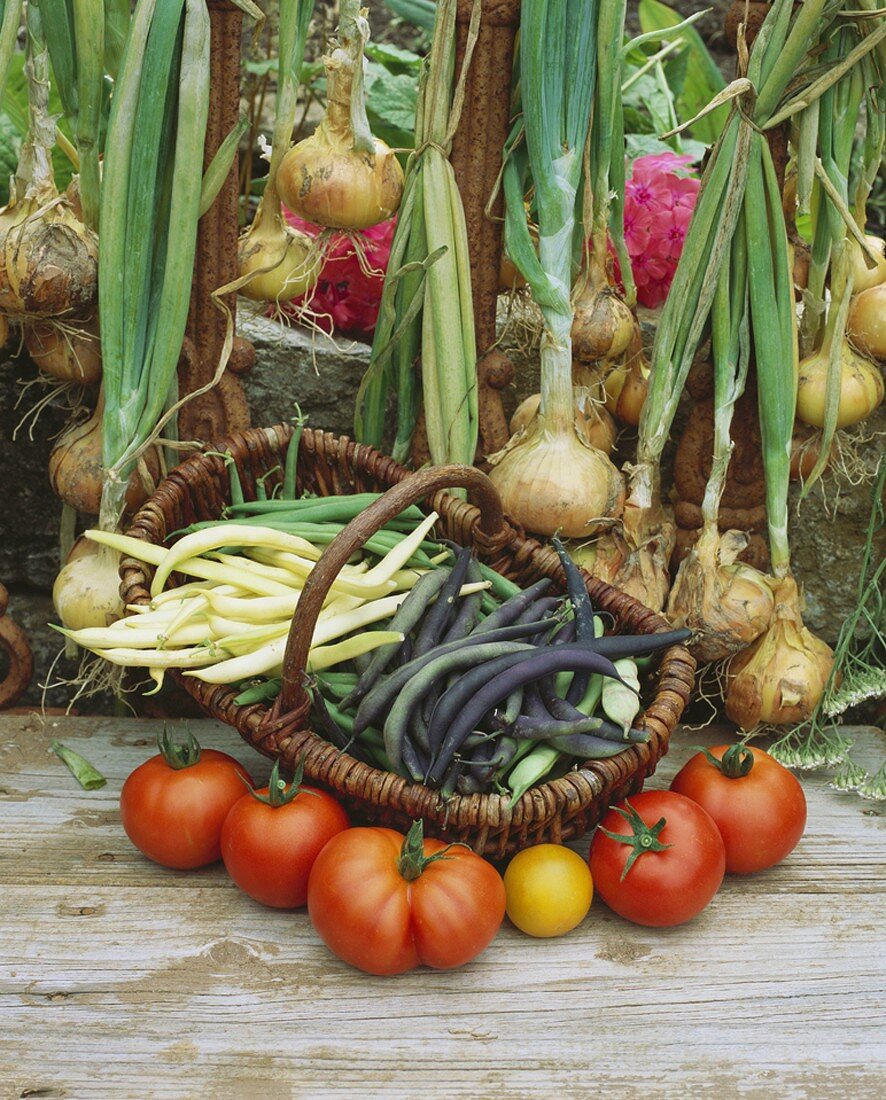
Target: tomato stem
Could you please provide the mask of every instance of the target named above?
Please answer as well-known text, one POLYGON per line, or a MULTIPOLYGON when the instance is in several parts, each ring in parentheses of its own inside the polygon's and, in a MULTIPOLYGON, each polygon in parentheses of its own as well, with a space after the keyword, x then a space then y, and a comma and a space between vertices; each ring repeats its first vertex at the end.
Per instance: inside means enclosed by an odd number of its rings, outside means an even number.
POLYGON ((624 809, 617 807, 610 807, 625 819, 632 828, 632 832, 627 835, 613 832, 600 826, 600 831, 613 840, 633 847, 620 877, 620 882, 624 880, 636 861, 640 856, 649 852, 661 852, 673 846, 668 844, 662 844, 658 838, 666 823, 666 818, 662 817, 654 826, 647 826, 639 814, 626 800, 624 809))
POLYGON ((173 742, 168 726, 164 723, 163 728, 157 739, 158 748, 168 766, 175 770, 180 770, 192 766, 199 761, 201 754, 201 746, 191 731, 187 729, 187 740, 183 745, 178 745, 173 742))
POLYGON ((428 865, 438 860, 448 858, 447 854, 452 847, 470 847, 460 842, 453 842, 440 851, 430 856, 424 855, 423 819, 416 819, 413 823, 404 840, 398 861, 398 871, 406 881, 413 881, 420 877, 428 865))
POLYGON ((728 747, 724 753, 721 759, 716 758, 712 753, 702 746, 696 746, 699 752, 703 753, 708 762, 728 778, 732 779, 744 777, 749 774, 754 764, 753 754, 744 742, 740 741, 728 747))
POLYGON ((268 794, 263 794, 244 779, 253 797, 258 801, 273 808, 277 808, 288 804, 295 800, 301 793, 315 795, 316 791, 303 790, 301 786, 304 774, 305 758, 303 753, 296 766, 292 781, 288 787, 284 779, 280 776, 279 759, 275 761, 273 768, 268 781, 268 794))

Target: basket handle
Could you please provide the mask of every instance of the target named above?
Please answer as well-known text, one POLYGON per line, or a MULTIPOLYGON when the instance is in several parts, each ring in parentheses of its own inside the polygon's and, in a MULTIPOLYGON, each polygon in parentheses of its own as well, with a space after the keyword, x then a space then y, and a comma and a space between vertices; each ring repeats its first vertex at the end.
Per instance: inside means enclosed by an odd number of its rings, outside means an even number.
POLYGON ((452 464, 425 468, 410 475, 384 493, 350 522, 325 549, 306 581, 292 620, 283 661, 281 690, 277 707, 279 714, 287 714, 294 710, 304 691, 302 680, 316 623, 329 589, 345 563, 375 533, 406 508, 439 491, 457 487, 466 489, 471 500, 479 510, 479 529, 487 536, 498 536, 506 528, 501 501, 491 480, 482 472, 471 466, 452 464))

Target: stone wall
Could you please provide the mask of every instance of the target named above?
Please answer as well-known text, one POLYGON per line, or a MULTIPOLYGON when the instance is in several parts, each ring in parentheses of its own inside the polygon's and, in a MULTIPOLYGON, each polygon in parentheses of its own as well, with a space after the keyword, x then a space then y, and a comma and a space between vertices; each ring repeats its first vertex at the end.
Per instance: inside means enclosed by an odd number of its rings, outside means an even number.
MULTIPOLYGON (((50 590, 58 565, 58 528, 61 506, 50 490, 46 469, 52 441, 65 423, 62 410, 49 405, 30 431, 22 429, 12 438, 25 406, 36 401, 39 387, 21 390, 37 373, 25 357, 7 358, 0 363, 0 471, 4 498, 0 521, 0 580, 10 591, 10 615, 28 631, 35 653, 37 671, 26 701, 37 702, 50 665, 60 648, 58 635, 47 625, 53 618, 50 590)), ((296 328, 283 328, 241 301, 239 328, 256 345, 256 366, 244 382, 255 425, 267 425, 290 418, 298 401, 312 426, 350 435, 355 396, 368 354, 367 345, 344 338, 331 339, 296 328)), ((849 607, 853 605, 858 557, 870 504, 870 484, 852 486, 844 476, 827 475, 824 495, 816 488, 794 519, 792 534, 796 571, 805 589, 810 626, 832 642, 849 607)), ((537 390, 537 358, 525 349, 527 335, 512 323, 505 331, 504 342, 516 364, 516 384, 505 399, 509 412, 522 398, 537 390)), ((864 446, 863 455, 872 473, 886 428, 886 414, 882 409, 867 427, 881 434, 864 446)), ((70 698, 70 688, 58 687, 45 697, 49 705, 64 706, 70 698)), ((58 661, 54 676, 71 678, 76 672, 76 662, 58 661)), ((82 703, 83 709, 108 707, 108 696, 82 703)), ((632 439, 626 434, 619 445, 623 456, 631 453, 632 439)), ((654 330, 646 323, 647 337, 654 330)))

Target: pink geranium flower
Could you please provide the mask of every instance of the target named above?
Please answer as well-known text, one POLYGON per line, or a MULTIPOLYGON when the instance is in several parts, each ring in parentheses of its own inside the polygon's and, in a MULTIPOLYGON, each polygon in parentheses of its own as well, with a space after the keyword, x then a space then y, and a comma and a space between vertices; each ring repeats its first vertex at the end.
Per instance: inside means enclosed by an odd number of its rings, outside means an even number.
MULTIPOLYGON (((311 292, 282 306, 284 311, 296 318, 309 311, 314 322, 329 333, 334 331, 367 337, 372 335, 377 321, 385 272, 387 267, 396 222, 393 218, 361 232, 356 242, 347 234, 334 232, 327 245, 327 254, 316 285, 311 292)), ((284 208, 284 213, 289 224, 311 236, 319 236, 322 228, 305 221, 284 208)))
POLYGON ((626 247, 631 260, 638 300, 643 305, 653 308, 664 302, 680 257, 687 229, 701 184, 697 176, 684 174, 692 162, 692 157, 670 153, 661 153, 638 158, 634 161, 625 188, 624 228, 626 247))

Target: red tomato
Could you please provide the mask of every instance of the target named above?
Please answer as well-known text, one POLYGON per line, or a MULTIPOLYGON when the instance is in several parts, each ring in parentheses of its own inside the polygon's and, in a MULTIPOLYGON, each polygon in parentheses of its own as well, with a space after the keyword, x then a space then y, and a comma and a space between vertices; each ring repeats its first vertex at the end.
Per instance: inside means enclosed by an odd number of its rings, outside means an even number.
POLYGON ((151 860, 171 868, 188 869, 204 866, 221 859, 220 838, 224 820, 232 806, 244 795, 244 782, 251 783, 249 775, 240 763, 225 753, 200 747, 192 736, 186 749, 175 749, 164 736, 159 740, 161 752, 135 769, 125 781, 120 799, 122 825, 133 844, 151 860))
POLYGON ((667 791, 646 791, 611 809, 594 835, 589 856, 590 869, 597 892, 616 913, 638 924, 655 927, 669 927, 692 919, 706 907, 722 883, 725 871, 725 851, 723 841, 713 820, 699 805, 681 795, 667 791), (613 839, 607 832, 627 840, 613 839))
MULTIPOLYGON (((692 757, 673 779, 671 788, 702 806, 716 823, 725 843, 727 872, 743 874, 765 869, 781 861, 794 849, 804 832, 807 815, 806 799, 800 784, 794 775, 761 749, 739 745, 733 747, 724 764, 718 767, 702 752, 692 757)), ((722 760, 730 746, 717 746, 709 752, 717 761, 722 760)))
POLYGON ((308 912, 318 934, 337 956, 359 969, 381 976, 406 972, 422 964, 439 969, 455 968, 471 960, 493 940, 505 914, 505 887, 496 868, 469 849, 422 837, 422 823, 417 821, 407 837, 387 828, 352 828, 333 837, 316 859, 308 883, 308 912))
POLYGON ((245 795, 236 802, 225 819, 221 836, 222 857, 229 874, 240 889, 262 904, 279 908, 296 908, 306 905, 308 875, 319 852, 332 837, 348 828, 349 820, 342 806, 326 792, 300 784, 300 773, 287 791, 275 765, 267 788, 245 795))

